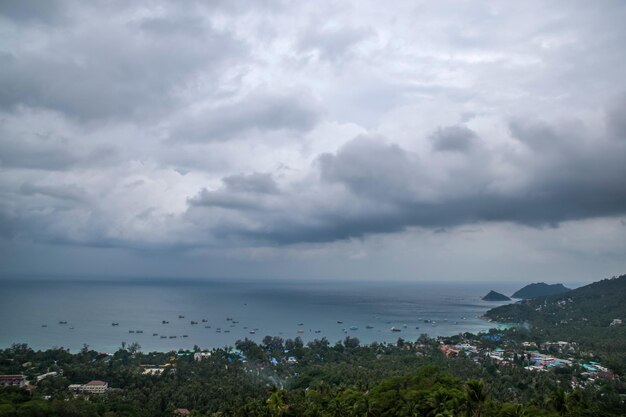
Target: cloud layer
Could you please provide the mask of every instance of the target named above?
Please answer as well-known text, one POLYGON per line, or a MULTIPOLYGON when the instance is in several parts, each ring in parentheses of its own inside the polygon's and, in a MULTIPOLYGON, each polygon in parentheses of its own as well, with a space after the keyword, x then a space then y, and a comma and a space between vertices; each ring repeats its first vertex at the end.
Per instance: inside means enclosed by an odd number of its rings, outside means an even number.
MULTIPOLYGON (((434 278, 442 245, 462 250, 463 229, 482 230, 484 250, 506 247, 503 242, 520 241, 508 255, 535 262, 538 248, 554 256, 540 261, 549 271, 565 271, 556 265, 581 258, 568 239, 580 229, 597 240, 585 242, 608 266, 602 273, 625 267, 626 242, 595 231, 613 230, 621 237, 626 217, 626 57, 624 52, 626 7, 620 2, 532 2, 525 4, 398 2, 383 7, 377 2, 290 4, 282 2, 191 2, 183 6, 161 1, 85 3, 70 0, 49 2, 7 1, 0 6, 0 185, 0 244, 13 258, 0 273, 40 272, 16 256, 40 248, 44 267, 62 272, 63 252, 80 249, 133 260, 111 273, 136 272, 156 257, 176 271, 182 259, 197 259, 195 275, 207 265, 218 265, 210 276, 254 274, 263 263, 266 275, 284 276, 313 259, 330 266, 318 274, 351 275, 373 270, 368 258, 392 269, 394 264, 413 265, 415 255, 403 253, 402 246, 420 247, 429 255, 421 266, 434 278), (284 257, 296 259, 287 268, 284 257), (423 246, 433 238, 441 244, 423 246)), ((506 274, 505 267, 495 262, 487 276, 506 274)), ((459 255, 457 273, 473 262, 459 255)), ((407 266, 399 278, 413 279, 407 266)))

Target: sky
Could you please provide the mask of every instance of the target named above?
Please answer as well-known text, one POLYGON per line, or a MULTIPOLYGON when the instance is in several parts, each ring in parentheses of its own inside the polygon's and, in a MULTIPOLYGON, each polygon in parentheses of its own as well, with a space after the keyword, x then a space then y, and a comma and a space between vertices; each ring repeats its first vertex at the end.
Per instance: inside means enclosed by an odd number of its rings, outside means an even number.
POLYGON ((626 3, 622 1, 341 1, 290 2, 281 0, 245 1, 63 1, 3 0, 0 4, 0 276, 125 277, 370 280, 590 281, 626 273, 626 80, 626 3))

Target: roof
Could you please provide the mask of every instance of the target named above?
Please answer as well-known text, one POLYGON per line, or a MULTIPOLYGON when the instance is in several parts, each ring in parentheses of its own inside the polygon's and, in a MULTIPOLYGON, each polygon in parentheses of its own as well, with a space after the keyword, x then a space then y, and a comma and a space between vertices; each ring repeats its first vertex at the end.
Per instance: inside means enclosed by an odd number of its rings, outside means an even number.
POLYGON ((174 409, 174 414, 183 415, 189 415, 191 414, 189 410, 184 408, 179 408, 175 410, 174 409))
POLYGON ((87 386, 98 386, 107 385, 107 383, 103 381, 97 380, 93 380, 85 384, 87 386))
POLYGON ((25 376, 23 375, 0 375, 0 380, 15 380, 19 379, 20 380, 25 379, 25 376))

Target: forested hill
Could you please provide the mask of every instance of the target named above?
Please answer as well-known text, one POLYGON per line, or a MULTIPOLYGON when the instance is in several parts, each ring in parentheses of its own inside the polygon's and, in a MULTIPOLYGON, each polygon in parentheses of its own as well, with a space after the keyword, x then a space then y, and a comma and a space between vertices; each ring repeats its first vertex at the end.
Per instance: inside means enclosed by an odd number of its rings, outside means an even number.
POLYGON ((529 323, 537 337, 546 340, 561 340, 575 342, 595 353, 610 357, 619 362, 619 367, 626 370, 626 274, 612 279, 605 279, 561 294, 524 300, 517 303, 493 308, 484 315, 489 319, 497 322, 514 323, 529 323))
POLYGON ((537 298, 535 297, 554 295, 564 293, 571 290, 560 284, 554 284, 550 285, 542 282, 540 283, 536 283, 530 284, 519 290, 514 293, 511 297, 514 298, 522 299, 537 298))

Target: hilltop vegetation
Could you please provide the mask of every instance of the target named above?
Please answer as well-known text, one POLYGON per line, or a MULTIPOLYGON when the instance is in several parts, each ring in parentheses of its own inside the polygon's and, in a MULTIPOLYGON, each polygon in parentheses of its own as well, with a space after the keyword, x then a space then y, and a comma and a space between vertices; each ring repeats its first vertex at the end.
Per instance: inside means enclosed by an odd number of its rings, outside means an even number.
MULTIPOLYGON (((192 352, 144 353, 121 349, 111 357, 86 349, 73 356, 60 348, 38 353, 21 344, 0 352, 0 373, 16 373, 26 365, 34 374, 55 369, 63 374, 41 380, 30 396, 27 391, 14 388, 0 389, 0 416, 117 417, 170 417, 177 408, 188 408, 196 416, 322 417, 449 416, 478 417, 537 416, 622 416, 626 410, 621 394, 625 392, 619 381, 604 378, 588 386, 570 387, 571 371, 549 372, 533 372, 516 365, 499 366, 488 358, 478 362, 463 355, 448 358, 440 350, 440 342, 424 336, 414 343, 399 340, 395 345, 377 344, 362 346, 353 337, 331 346, 324 338, 305 345, 298 340, 285 340, 268 337, 260 345, 248 340, 238 342, 239 352, 231 349, 214 349, 206 359, 194 361, 192 352), (66 389, 70 383, 83 383, 91 379, 107 380, 114 389, 105 395, 75 396, 66 389), (142 375, 142 365, 165 363, 173 364, 161 376, 142 375), (284 352, 287 345, 296 362, 291 364, 285 361, 284 352)), ((444 342, 453 343, 460 335, 444 342)))
POLYGON ((535 298, 491 309, 484 315, 490 320, 506 323, 528 323, 536 337, 543 340, 561 340, 578 343, 587 350, 603 356, 613 368, 623 373, 626 371, 626 324, 619 324, 619 320, 626 320, 626 275, 603 280, 561 294, 535 298))
POLYGON ((514 293, 511 297, 519 299, 527 299, 539 297, 543 297, 551 295, 562 294, 571 290, 562 284, 552 284, 552 285, 541 282, 527 285, 514 293))

